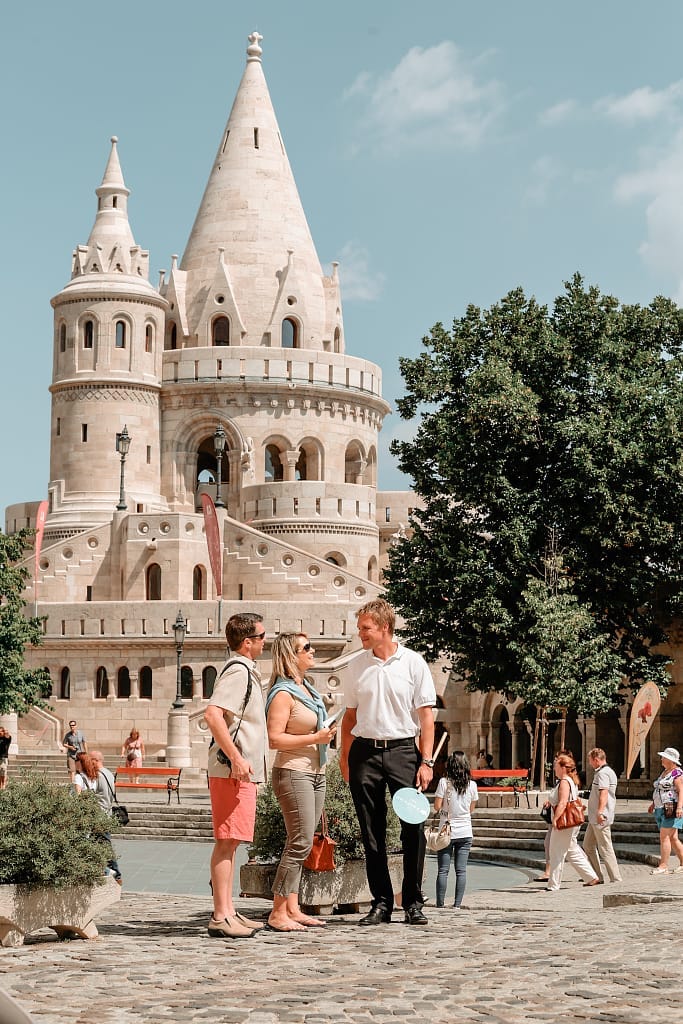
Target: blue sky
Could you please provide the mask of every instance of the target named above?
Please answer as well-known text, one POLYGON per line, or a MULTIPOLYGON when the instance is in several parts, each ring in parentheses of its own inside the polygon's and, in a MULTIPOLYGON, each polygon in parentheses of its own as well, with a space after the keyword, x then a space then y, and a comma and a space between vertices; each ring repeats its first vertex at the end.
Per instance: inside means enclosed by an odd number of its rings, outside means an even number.
MULTIPOLYGON (((683 300, 683 4, 575 0, 570 6, 539 0, 428 0, 424 4, 346 0, 343 4, 252 2, 118 0, 117 4, 26 2, 3 13, 4 56, 0 69, 3 135, 0 204, 2 310, 0 404, 2 439, 0 505, 47 496, 52 322, 50 300, 69 280, 72 249, 89 236, 111 135, 118 135, 134 238, 150 252, 150 278, 154 283, 174 252, 181 256, 244 65, 247 34, 256 27, 262 34, 264 71, 322 265, 340 259, 347 351, 374 359, 384 370, 384 396, 392 403, 402 390, 397 356, 418 354, 422 337, 436 320, 448 323, 471 303, 487 307, 516 285, 550 303, 575 270, 625 302, 648 302, 659 293, 683 300)), ((384 422, 379 483, 384 489, 408 486, 385 451, 391 437, 407 428, 393 415, 384 422)))

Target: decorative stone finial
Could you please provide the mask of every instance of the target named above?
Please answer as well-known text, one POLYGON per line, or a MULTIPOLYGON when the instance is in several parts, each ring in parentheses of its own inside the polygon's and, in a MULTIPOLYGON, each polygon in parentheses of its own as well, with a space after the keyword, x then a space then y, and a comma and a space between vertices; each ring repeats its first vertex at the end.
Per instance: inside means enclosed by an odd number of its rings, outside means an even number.
POLYGON ((256 31, 249 35, 248 39, 250 44, 247 48, 248 61, 261 61, 262 49, 259 44, 263 37, 256 31))
POLYGON ((111 136, 110 140, 112 144, 117 144, 118 142, 118 137, 116 136, 111 136))

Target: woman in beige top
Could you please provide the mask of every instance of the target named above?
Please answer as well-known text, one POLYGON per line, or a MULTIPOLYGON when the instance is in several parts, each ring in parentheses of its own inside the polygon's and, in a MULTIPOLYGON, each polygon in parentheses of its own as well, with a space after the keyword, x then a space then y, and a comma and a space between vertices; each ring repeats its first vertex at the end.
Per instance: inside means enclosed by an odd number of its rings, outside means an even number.
POLYGON ((287 834, 287 839, 273 885, 273 909, 266 926, 271 930, 288 932, 324 925, 323 921, 304 915, 299 906, 298 894, 303 864, 312 847, 314 833, 321 816, 325 798, 325 767, 328 745, 335 733, 336 727, 328 728, 323 725, 327 714, 322 698, 304 675, 314 663, 314 649, 304 633, 285 633, 277 636, 273 642, 272 655, 273 672, 266 705, 269 746, 277 752, 272 771, 272 786, 281 807, 287 834))

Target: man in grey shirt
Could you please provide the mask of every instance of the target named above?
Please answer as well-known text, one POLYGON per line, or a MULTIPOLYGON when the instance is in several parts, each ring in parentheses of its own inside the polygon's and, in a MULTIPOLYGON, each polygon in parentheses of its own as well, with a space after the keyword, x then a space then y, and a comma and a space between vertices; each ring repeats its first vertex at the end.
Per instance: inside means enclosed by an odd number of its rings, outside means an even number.
MULTIPOLYGON (((102 810, 111 815, 115 792, 115 779, 113 775, 105 766, 102 752, 94 749, 91 753, 91 757, 98 771, 97 785, 95 795, 102 810)), ((122 885, 122 878, 111 839, 110 833, 103 833, 102 838, 109 843, 111 850, 111 856, 108 861, 108 866, 118 883, 122 885)))
POLYGON ((594 770, 594 774, 588 802, 588 824, 583 843, 583 849, 600 881, 604 881, 601 869, 601 861, 612 883, 622 881, 611 838, 611 827, 615 814, 617 777, 614 771, 607 765, 605 751, 600 748, 593 748, 588 755, 589 763, 594 770))

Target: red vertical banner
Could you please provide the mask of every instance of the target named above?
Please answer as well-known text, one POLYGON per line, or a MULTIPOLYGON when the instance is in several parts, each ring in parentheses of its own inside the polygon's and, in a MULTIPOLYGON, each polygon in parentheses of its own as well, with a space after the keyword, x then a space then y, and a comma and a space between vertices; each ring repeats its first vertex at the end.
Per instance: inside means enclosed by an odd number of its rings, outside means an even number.
POLYGON ((210 496, 202 493, 201 498, 203 511, 207 544, 210 564, 218 598, 222 597, 222 547, 218 522, 214 503, 210 496))
POLYGON ((39 504, 36 518, 35 555, 34 584, 34 602, 37 602, 37 594, 39 575, 39 562, 43 539, 45 523, 48 511, 48 501, 44 500, 39 504))

